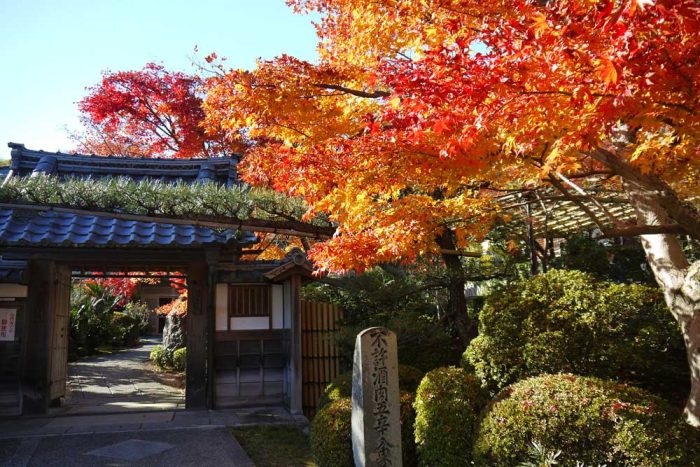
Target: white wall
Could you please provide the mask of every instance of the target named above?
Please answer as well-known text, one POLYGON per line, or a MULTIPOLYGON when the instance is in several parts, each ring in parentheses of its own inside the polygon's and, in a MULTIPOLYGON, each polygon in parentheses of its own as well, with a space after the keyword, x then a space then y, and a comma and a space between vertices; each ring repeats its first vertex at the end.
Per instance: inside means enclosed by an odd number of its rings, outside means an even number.
POLYGON ((270 328, 270 319, 267 315, 263 317, 232 317, 230 320, 230 324, 231 330, 266 330, 270 328))
POLYGON ((266 316, 262 317, 232 317, 229 319, 228 312, 229 307, 228 298, 229 300, 228 290, 229 284, 225 283, 220 283, 216 285, 216 325, 215 329, 218 331, 235 330, 253 330, 270 329, 270 321, 272 321, 272 329, 278 329, 289 328, 291 324, 291 302, 289 296, 289 284, 284 285, 272 285, 271 292, 272 319, 266 316))
POLYGON ((272 329, 281 329, 285 328, 284 324, 284 286, 275 284, 271 286, 272 308, 272 329))

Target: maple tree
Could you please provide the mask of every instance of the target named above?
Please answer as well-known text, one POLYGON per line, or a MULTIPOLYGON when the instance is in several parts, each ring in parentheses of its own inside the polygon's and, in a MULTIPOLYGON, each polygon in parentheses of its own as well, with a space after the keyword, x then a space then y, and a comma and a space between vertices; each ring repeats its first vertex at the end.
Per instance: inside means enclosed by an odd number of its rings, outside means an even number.
POLYGON ((259 62, 253 71, 223 69, 208 79, 204 106, 209 130, 226 131, 234 137, 244 131, 254 143, 243 162, 242 173, 247 181, 305 198, 310 214, 325 213, 339 226, 332 240, 316 243, 309 252, 321 271, 343 272, 389 261, 413 261, 418 255, 441 255, 454 277, 451 287, 454 323, 465 314, 459 295, 461 265, 458 254, 483 236, 502 213, 497 199, 501 193, 546 188, 556 190, 586 211, 605 235, 640 235, 650 264, 685 338, 693 387, 684 413, 691 424, 700 425, 700 265, 685 255, 677 233, 700 240, 700 216, 695 205, 700 173, 698 102, 700 43, 700 6, 693 0, 571 0, 556 2, 528 1, 420 0, 295 0, 288 2, 300 12, 318 11, 322 18, 318 26, 320 61, 316 64, 285 56, 259 62), (636 225, 624 224, 604 209, 593 211, 586 188, 602 183, 625 192, 638 215, 636 225))
POLYGON ((204 118, 200 91, 201 81, 198 77, 167 70, 161 65, 149 63, 140 70, 133 71, 105 72, 100 83, 88 89, 89 94, 78 103, 85 132, 73 136, 79 151, 104 155, 134 155, 148 157, 210 157, 226 153, 231 154, 239 152, 242 148, 239 142, 232 144, 225 141, 221 134, 214 132, 206 133, 201 124, 204 118))

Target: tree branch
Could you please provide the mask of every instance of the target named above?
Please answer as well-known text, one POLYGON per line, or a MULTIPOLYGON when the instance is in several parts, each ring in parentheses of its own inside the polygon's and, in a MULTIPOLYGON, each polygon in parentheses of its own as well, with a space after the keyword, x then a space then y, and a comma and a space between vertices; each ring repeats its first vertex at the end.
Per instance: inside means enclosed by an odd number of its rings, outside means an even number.
POLYGON ((387 97, 391 94, 387 91, 375 90, 371 92, 368 92, 345 87, 340 85, 336 85, 327 83, 320 83, 314 85, 317 87, 323 89, 330 89, 353 95, 358 97, 367 98, 380 98, 387 97))

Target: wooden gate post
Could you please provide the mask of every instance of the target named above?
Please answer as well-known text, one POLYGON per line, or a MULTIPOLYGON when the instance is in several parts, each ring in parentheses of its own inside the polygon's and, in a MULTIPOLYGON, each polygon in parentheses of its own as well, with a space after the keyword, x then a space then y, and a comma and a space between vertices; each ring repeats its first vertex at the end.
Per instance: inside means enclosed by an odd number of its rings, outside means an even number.
POLYGON ((298 274, 290 277, 291 287, 291 358, 292 380, 290 403, 290 412, 293 414, 303 414, 303 409, 302 397, 303 385, 302 362, 301 327, 301 278, 298 274))
POLYGON ((28 276, 29 280, 26 313, 24 344, 24 359, 21 370, 22 390, 22 414, 39 414, 47 412, 51 399, 58 399, 65 394, 70 303, 70 270, 65 266, 59 266, 55 262, 46 260, 30 260, 28 268, 28 276))
POLYGON ((209 315, 208 311, 209 289, 209 277, 207 265, 205 261, 191 263, 187 273, 188 293, 188 309, 186 321, 187 341, 186 392, 185 396, 186 408, 201 409, 206 408, 208 392, 207 388, 208 384, 207 364, 208 358, 207 340, 209 315))

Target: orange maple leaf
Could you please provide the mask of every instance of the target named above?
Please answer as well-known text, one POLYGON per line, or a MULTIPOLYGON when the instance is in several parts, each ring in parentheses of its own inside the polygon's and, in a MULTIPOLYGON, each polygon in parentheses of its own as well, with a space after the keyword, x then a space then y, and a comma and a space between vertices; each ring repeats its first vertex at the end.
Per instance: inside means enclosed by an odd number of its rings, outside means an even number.
POLYGON ((600 77, 605 83, 607 85, 613 84, 617 84, 618 80, 618 72, 614 64, 609 58, 604 58, 597 61, 596 71, 600 77))

